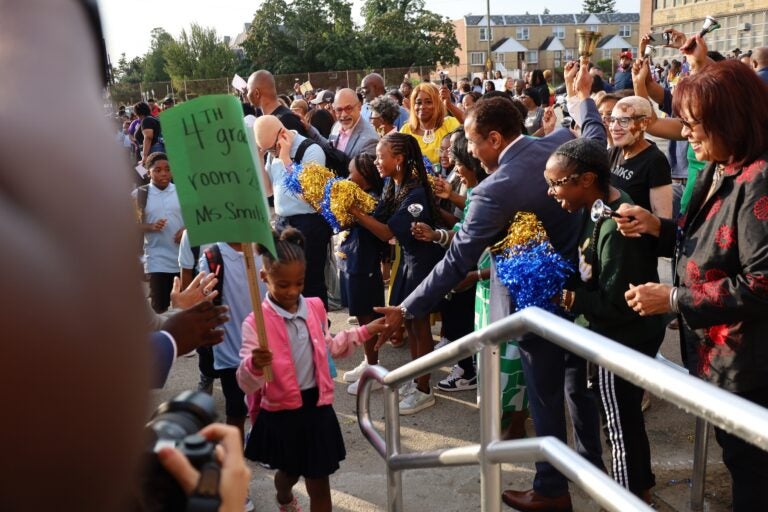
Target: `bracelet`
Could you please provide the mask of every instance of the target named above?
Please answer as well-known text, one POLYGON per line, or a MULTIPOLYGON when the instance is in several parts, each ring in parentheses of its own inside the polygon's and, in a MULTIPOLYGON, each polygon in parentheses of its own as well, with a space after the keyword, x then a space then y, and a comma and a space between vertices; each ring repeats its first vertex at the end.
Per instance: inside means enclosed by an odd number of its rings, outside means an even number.
POLYGON ((408 320, 413 319, 414 317, 407 309, 406 307, 401 305, 400 308, 401 314, 402 312, 403 319, 408 320))
POLYGON ((672 287, 670 291, 669 298, 669 305, 671 312, 676 313, 674 314, 679 314, 678 293, 678 287, 672 287))
POLYGON ((482 277, 481 270, 479 269, 476 270, 477 279, 478 281, 482 281, 483 280, 482 277))

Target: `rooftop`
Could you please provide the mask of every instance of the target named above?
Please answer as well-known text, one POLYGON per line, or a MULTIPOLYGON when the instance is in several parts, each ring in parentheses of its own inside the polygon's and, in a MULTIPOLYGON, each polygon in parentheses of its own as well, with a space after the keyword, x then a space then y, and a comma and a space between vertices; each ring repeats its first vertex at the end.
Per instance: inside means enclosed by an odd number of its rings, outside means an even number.
MULTIPOLYGON (((599 14, 579 13, 572 14, 550 14, 532 15, 528 14, 518 15, 491 15, 491 26, 534 25, 553 25, 584 24, 592 17, 593 24, 639 23, 640 19, 639 13, 603 13, 599 14)), ((486 15, 467 15, 464 17, 466 26, 487 26, 486 15)))

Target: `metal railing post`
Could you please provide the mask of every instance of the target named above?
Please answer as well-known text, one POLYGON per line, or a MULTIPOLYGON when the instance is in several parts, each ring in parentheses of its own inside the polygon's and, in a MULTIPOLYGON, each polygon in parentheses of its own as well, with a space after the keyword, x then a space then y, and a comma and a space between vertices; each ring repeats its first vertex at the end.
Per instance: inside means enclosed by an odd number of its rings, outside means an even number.
POLYGON ((387 499, 389 512, 403 512, 402 473, 400 470, 393 470, 390 464, 392 457, 400 454, 401 448, 399 412, 399 394, 397 388, 384 387, 385 399, 385 428, 386 450, 387 476, 387 499))
POLYGON ((706 475, 708 443, 709 433, 709 424, 706 420, 696 417, 694 448, 694 457, 692 474, 691 499, 690 507, 692 511, 702 511, 704 507, 705 475, 706 475))
POLYGON ((481 487, 481 512, 494 512, 500 510, 501 504, 501 464, 492 461, 488 456, 488 446, 500 439, 500 358, 498 345, 490 345, 483 348, 479 355, 479 368, 480 392, 478 398, 480 410, 480 465, 481 487))

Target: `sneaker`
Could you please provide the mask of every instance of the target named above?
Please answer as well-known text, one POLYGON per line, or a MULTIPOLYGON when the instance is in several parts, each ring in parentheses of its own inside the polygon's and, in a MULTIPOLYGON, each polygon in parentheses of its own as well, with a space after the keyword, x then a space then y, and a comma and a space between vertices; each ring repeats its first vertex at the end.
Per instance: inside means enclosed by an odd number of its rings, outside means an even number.
POLYGON ((442 337, 438 343, 434 345, 434 350, 437 350, 447 345, 450 342, 444 337, 442 337))
POLYGON ((457 391, 472 390, 477 388, 477 374, 469 378, 464 378, 464 371, 460 366, 455 365, 452 370, 451 374, 446 378, 442 380, 437 384, 437 388, 443 391, 452 392, 457 391))
MULTIPOLYGON (((351 384, 347 388, 347 393, 351 395, 358 395, 358 385, 360 381, 358 380, 351 384)), ((374 391, 383 388, 382 384, 375 380, 374 381, 370 391, 374 391)))
POLYGON ((279 512, 301 512, 302 510, 298 503, 297 498, 294 496, 292 501, 287 504, 280 504, 278 501, 279 508, 279 512))
POLYGON ((346 372, 343 377, 343 380, 348 383, 353 383, 359 380, 362 373, 369 365, 365 358, 358 366, 351 370, 346 372))
POLYGON ((402 384, 398 390, 398 394, 400 399, 401 400, 408 396, 416 389, 416 385, 415 381, 411 381, 403 385, 402 384))
POLYGON ((255 506, 253 502, 250 497, 251 496, 247 496, 245 504, 245 509, 244 507, 245 512, 252 512, 255 510, 255 506))
POLYGON ((350 325, 359 325, 359 321, 357 317, 355 316, 350 316, 349 318, 348 316, 347 323, 350 325))
POLYGON ((199 377, 199 382, 197 388, 198 391, 204 392, 210 395, 213 393, 213 389, 214 379, 206 376, 201 373, 199 377))
POLYGON ((436 404, 434 393, 430 392, 428 393, 424 393, 414 386, 414 390, 399 402, 399 415, 409 415, 417 413, 436 404))

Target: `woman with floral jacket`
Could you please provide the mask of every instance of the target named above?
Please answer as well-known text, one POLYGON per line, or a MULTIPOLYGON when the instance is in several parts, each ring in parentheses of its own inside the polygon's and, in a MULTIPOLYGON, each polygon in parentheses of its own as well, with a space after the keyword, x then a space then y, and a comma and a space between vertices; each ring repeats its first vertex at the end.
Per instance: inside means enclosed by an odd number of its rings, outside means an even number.
MULTIPOLYGON (((622 205, 617 211, 625 217, 616 221, 625 236, 640 236, 643 232, 658 237, 660 253, 670 254, 675 247, 676 273, 674 286, 651 283, 631 287, 625 296, 629 306, 642 315, 673 313, 678 315, 689 370, 711 383, 768 408, 768 226, 768 86, 750 69, 736 60, 710 64, 705 70, 680 81, 675 92, 674 109, 697 159, 711 162, 697 177, 687 213, 676 228, 670 220, 660 219, 638 206, 622 205)), ((723 450, 723 459, 732 476, 734 512, 768 509, 768 453, 725 431, 716 428, 716 437, 723 450)))

